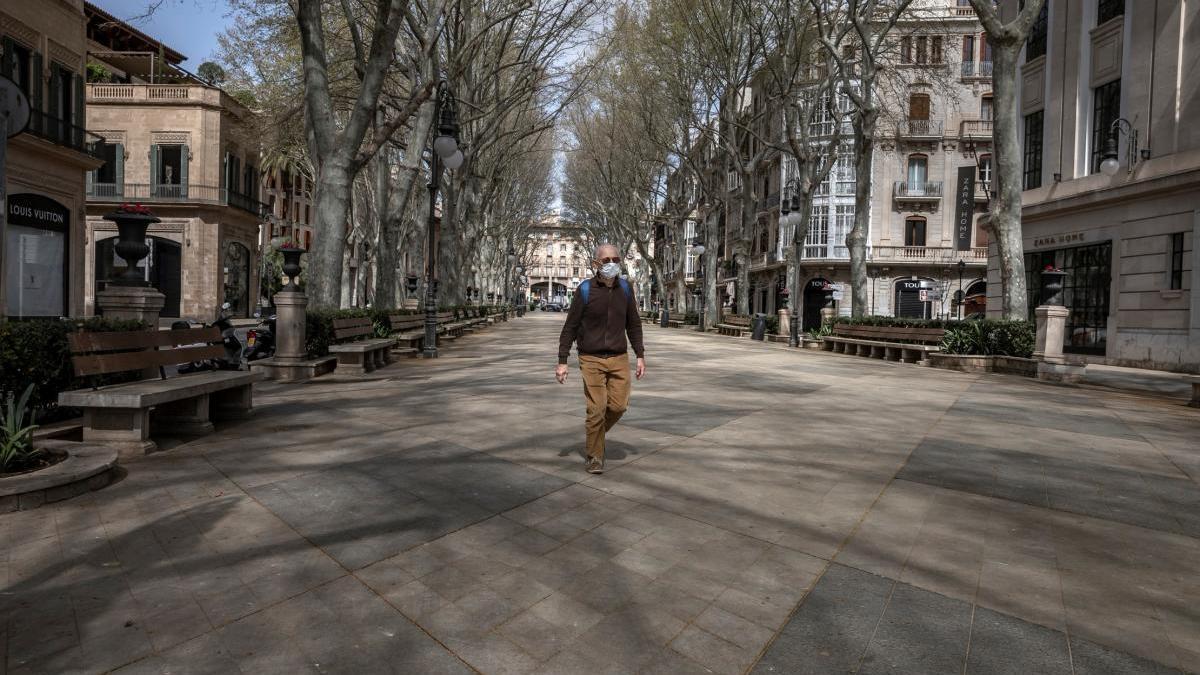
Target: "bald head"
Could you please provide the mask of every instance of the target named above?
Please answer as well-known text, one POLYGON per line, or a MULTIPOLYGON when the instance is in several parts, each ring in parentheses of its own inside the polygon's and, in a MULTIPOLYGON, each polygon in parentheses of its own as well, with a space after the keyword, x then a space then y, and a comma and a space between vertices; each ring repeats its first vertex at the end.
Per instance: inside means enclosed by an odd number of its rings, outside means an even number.
POLYGON ((595 260, 598 261, 603 262, 605 258, 619 258, 620 254, 619 251, 615 245, 606 243, 598 246, 595 252, 595 260))

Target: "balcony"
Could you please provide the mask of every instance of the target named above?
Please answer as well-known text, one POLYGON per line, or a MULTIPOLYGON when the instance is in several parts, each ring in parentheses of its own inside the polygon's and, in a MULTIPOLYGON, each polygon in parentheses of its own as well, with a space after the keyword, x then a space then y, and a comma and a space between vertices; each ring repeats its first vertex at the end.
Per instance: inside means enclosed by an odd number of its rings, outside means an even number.
POLYGON ((53 143, 98 158, 103 158, 100 149, 105 141, 99 136, 86 131, 85 129, 36 109, 31 109, 29 121, 25 132, 53 143))
POLYGON ((978 62, 972 61, 965 61, 961 63, 961 78, 974 78, 987 79, 992 77, 993 65, 992 61, 982 61, 978 62))
POLYGON ((785 260, 775 251, 755 254, 750 257, 749 266, 750 271, 755 272, 774 268, 782 264, 785 260))
POLYGON ((870 260, 876 262, 918 263, 922 264, 949 265, 956 264, 960 259, 965 260, 968 264, 979 263, 986 263, 988 252, 987 247, 975 247, 968 251, 958 251, 951 247, 907 246, 876 246, 871 249, 870 260))
POLYGON ((193 105, 202 104, 229 108, 243 106, 220 89, 197 84, 123 84, 90 83, 86 85, 86 104, 129 103, 169 105, 193 105))
POLYGON ((923 139, 927 140, 940 139, 943 134, 943 122, 939 120, 917 119, 910 119, 900 122, 897 126, 897 136, 901 138, 910 139, 923 139))
POLYGON ((87 200, 93 202, 132 202, 225 205, 247 212, 259 217, 265 217, 267 206, 255 198, 220 187, 201 185, 160 185, 125 183, 92 183, 87 190, 87 200))
POLYGON ((941 200, 943 182, 923 182, 912 183, 901 181, 894 182, 893 199, 899 201, 924 201, 941 200))
POLYGON ((803 260, 849 260, 849 251, 847 247, 832 241, 816 244, 805 244, 803 252, 803 260))
POLYGON ((963 120, 960 124, 960 138, 964 140, 990 140, 993 135, 993 120, 988 119, 984 120, 963 120))
POLYGON ((757 211, 761 213, 768 212, 773 208, 779 206, 780 200, 780 195, 776 193, 758 201, 757 207, 757 211))

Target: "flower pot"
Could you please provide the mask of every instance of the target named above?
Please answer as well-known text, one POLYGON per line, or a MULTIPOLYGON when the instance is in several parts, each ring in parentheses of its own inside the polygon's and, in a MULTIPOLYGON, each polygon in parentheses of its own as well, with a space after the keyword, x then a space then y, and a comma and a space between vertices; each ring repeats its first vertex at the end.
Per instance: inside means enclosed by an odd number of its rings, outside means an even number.
POLYGON ((300 258, 306 251, 305 249, 293 248, 280 248, 278 250, 284 258, 284 262, 282 266, 283 273, 288 276, 289 281, 287 285, 282 288, 281 291, 296 292, 300 290, 297 284, 298 278, 301 271, 300 262, 300 258))
POLYGON ((1046 305, 1063 306, 1063 301, 1062 294, 1066 273, 1061 271, 1056 271, 1046 270, 1041 273, 1042 286, 1041 289, 1041 305, 1046 305))
POLYGON ((146 233, 149 225, 160 222, 160 218, 147 214, 127 213, 118 211, 105 215, 104 219, 115 222, 118 228, 118 240, 114 247, 115 251, 126 263, 126 269, 109 283, 118 286, 131 286, 140 287, 149 285, 144 278, 144 273, 137 268, 137 263, 147 256, 150 250, 146 242, 146 233))

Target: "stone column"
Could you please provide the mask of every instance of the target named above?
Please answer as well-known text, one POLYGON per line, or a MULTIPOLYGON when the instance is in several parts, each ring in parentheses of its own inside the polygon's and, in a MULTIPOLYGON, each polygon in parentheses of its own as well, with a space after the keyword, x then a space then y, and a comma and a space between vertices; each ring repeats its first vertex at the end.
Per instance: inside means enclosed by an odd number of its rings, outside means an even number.
POLYGON ((832 307, 822 307, 820 311, 822 325, 832 324, 835 318, 835 309, 832 307))
POLYGON ((787 308, 778 309, 779 323, 778 334, 786 336, 790 334, 790 313, 787 308))
POLYGON ((306 337, 306 317, 307 297, 301 291, 280 291, 274 297, 276 308, 276 347, 275 360, 282 363, 296 363, 307 360, 306 337))
POLYGON ((1033 356, 1035 360, 1056 364, 1065 363, 1063 349, 1066 318, 1070 315, 1066 307, 1059 305, 1042 305, 1035 308, 1036 324, 1036 341, 1033 356))
POLYGON ((157 330, 160 313, 165 303, 165 296, 154 288, 148 287, 124 286, 110 285, 106 290, 96 293, 96 305, 104 317, 114 319, 137 320, 144 322, 150 330, 157 330))

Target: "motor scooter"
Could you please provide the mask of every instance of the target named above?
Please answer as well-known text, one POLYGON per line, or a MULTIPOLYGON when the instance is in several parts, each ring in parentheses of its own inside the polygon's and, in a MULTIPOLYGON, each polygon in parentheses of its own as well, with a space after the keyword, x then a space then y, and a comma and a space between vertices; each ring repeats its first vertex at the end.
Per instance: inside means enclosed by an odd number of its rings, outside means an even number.
POLYGON ((243 358, 246 362, 273 357, 276 349, 275 335, 277 315, 262 316, 258 325, 247 332, 245 346, 243 352, 243 358))
MULTIPOLYGON (((216 320, 210 325, 220 330, 225 350, 225 356, 216 358, 182 364, 177 369, 179 373, 186 373, 217 370, 242 370, 242 346, 236 335, 235 330, 227 313, 231 305, 227 302, 222 304, 221 309, 216 320)), ((172 323, 172 328, 181 327, 191 327, 190 322, 180 321, 172 323)))

